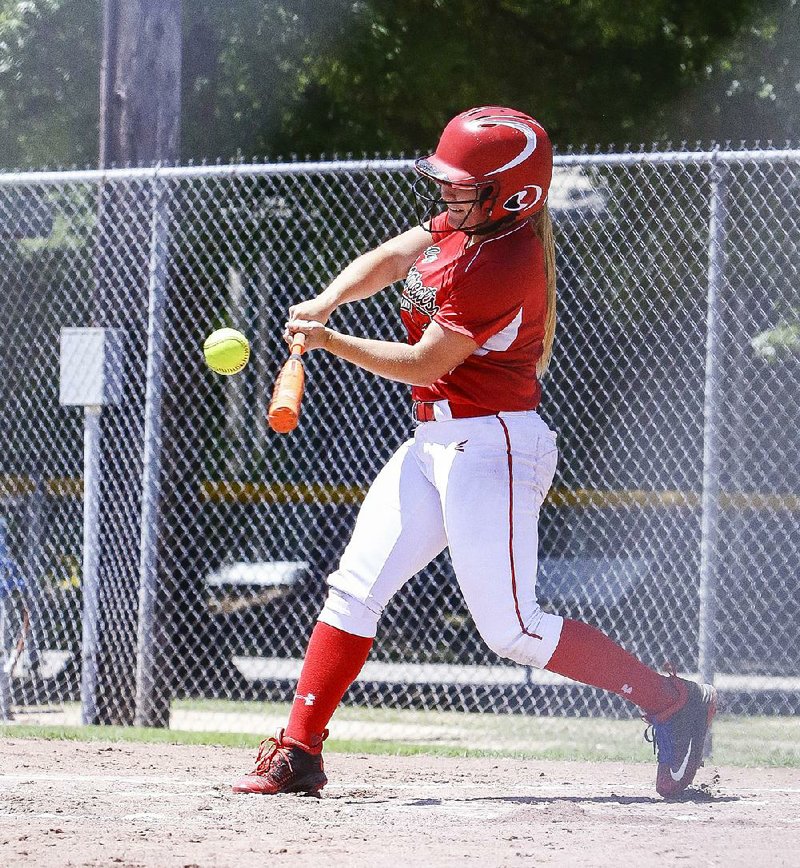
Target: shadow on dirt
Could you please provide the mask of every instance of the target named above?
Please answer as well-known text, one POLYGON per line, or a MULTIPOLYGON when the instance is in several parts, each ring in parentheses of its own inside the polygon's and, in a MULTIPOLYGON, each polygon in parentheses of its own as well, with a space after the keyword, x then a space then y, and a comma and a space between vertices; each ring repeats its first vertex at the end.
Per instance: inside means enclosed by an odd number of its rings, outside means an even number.
POLYGON ((565 803, 574 804, 615 804, 619 805, 693 803, 716 803, 737 802, 742 799, 738 796, 715 794, 702 790, 690 790, 675 798, 667 799, 645 796, 626 796, 613 794, 602 796, 494 796, 463 798, 439 799, 435 798, 417 799, 404 803, 411 806, 439 806, 455 803, 484 803, 499 802, 524 805, 536 805, 565 803))

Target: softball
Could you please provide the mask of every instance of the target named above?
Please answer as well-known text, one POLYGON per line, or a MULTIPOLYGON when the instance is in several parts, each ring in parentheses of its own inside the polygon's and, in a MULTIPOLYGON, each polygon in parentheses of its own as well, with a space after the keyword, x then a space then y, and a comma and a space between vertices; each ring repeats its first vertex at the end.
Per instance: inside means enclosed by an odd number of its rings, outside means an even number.
POLYGON ((241 371, 247 364, 250 354, 250 347, 247 338, 240 332, 231 328, 222 328, 211 333, 206 339, 203 345, 203 349, 206 362, 211 369, 217 373, 225 375, 232 375, 241 371))

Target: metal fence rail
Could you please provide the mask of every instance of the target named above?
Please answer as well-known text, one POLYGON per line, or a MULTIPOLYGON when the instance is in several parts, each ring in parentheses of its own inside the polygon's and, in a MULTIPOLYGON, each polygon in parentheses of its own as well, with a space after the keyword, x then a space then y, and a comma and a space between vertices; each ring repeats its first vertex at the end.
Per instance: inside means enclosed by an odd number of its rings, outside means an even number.
MULTIPOLYGON (((406 391, 322 355, 312 355, 301 427, 289 438, 270 433, 264 417, 272 382, 286 354, 279 333, 289 304, 317 292, 350 259, 412 223, 408 160, 0 174, 0 331, 4 448, 0 454, 0 506, 9 531, 0 570, 1 716, 35 721, 82 714, 84 722, 166 724, 181 710, 180 726, 228 701, 289 699, 306 641, 367 485, 410 428, 406 391), (76 325, 116 328, 124 335, 122 402, 85 415, 96 420, 96 525, 84 536, 84 413, 59 404, 59 331, 76 325), (222 380, 203 368, 200 348, 206 333, 223 324, 243 329, 252 341, 252 362, 241 376, 222 380), (97 582, 86 593, 85 544, 97 582)), ((544 607, 600 625, 648 662, 716 678, 730 712, 796 713, 800 706, 800 323, 800 151, 717 151, 560 156, 551 197, 559 252, 559 330, 541 413, 560 434, 561 464, 542 517, 539 591, 544 607)), ((384 616, 371 659, 345 701, 378 707, 562 714, 625 714, 619 700, 498 659, 480 642, 444 554, 403 588, 384 616)), ((396 291, 335 313, 334 326, 373 337, 400 338, 396 291)))

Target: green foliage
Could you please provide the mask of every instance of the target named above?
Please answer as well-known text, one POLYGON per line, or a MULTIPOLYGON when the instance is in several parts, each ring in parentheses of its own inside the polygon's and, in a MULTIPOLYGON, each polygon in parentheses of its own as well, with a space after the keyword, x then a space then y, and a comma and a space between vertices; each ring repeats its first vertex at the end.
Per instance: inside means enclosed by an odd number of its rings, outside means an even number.
POLYGON ((557 143, 607 142, 640 138, 640 125, 677 92, 689 86, 754 8, 751 0, 724 3, 680 4, 658 0, 642 3, 557 0, 500 0, 432 2, 425 0, 372 0, 353 11, 348 36, 331 56, 321 55, 312 67, 309 87, 285 131, 298 137, 314 118, 324 117, 325 123, 316 125, 316 148, 400 150, 431 146, 447 118, 471 105, 492 103, 511 104, 529 111, 543 121, 557 143))
POLYGON ((698 86, 679 100, 666 103, 654 122, 654 129, 663 130, 669 135, 694 139, 753 143, 758 139, 763 145, 770 141, 781 147, 788 140, 796 146, 800 137, 800 3, 796 0, 767 0, 759 4, 759 14, 740 28, 736 37, 698 76, 698 86))
MULTIPOLYGON (((277 0, 184 0, 182 160, 259 156, 411 151, 431 147, 444 122, 457 111, 474 104, 505 103, 531 111, 547 125, 558 145, 638 141, 664 138, 797 138, 800 31, 797 0, 712 0, 702 3, 649 0, 633 4, 623 0, 277 0)), ((101 4, 94 0, 0 0, 0 158, 5 166, 87 165, 97 161, 101 4)))
POLYGON ((192 18, 195 30, 215 35, 217 49, 194 52, 191 36, 186 43, 187 126, 184 139, 186 156, 211 156, 238 148, 244 153, 396 152, 430 147, 447 118, 470 105, 496 103, 516 105, 540 117, 559 143, 608 142, 640 137, 642 124, 677 93, 698 81, 723 44, 737 33, 757 5, 753 0, 691 4, 652 0, 642 3, 559 0, 370 0, 356 3, 337 0, 324 4, 326 15, 318 20, 319 4, 303 1, 250 7, 245 14, 213 17, 212 4, 200 4, 192 18), (209 105, 228 112, 230 139, 215 146, 194 136, 192 118, 209 115, 209 105), (196 77, 191 57, 220 58, 206 76, 196 77), (206 109, 194 110, 194 99, 205 93, 206 109))
POLYGON ((8 168, 47 167, 76 164, 81 167, 97 161, 99 70, 101 57, 100 34, 100 4, 93 0, 0 0, 0 150, 2 165, 8 168))
POLYGON ((800 321, 795 321, 777 326, 759 333, 751 342, 752 348, 758 356, 770 362, 774 362, 793 355, 800 356, 800 321))

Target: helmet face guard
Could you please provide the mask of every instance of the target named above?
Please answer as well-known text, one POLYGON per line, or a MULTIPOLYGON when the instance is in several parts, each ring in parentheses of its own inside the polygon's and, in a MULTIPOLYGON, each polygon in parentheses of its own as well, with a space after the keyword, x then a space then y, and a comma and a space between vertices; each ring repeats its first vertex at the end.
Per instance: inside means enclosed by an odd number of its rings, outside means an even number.
MULTIPOLYGON (((432 182, 475 191, 475 201, 462 221, 463 226, 478 207, 485 213, 485 219, 475 226, 460 230, 472 234, 486 234, 505 224, 530 217, 539 212, 545 205, 552 175, 552 148, 545 129, 530 116, 516 110, 497 106, 487 106, 470 110, 455 117, 445 128, 434 153, 416 161, 415 168, 421 178, 432 182)), ((438 205, 445 204, 441 198, 425 191, 425 184, 415 183, 414 190, 418 206, 425 205, 429 212, 438 205)))
MULTIPOLYGON (((417 168, 419 175, 411 185, 414 196, 415 214, 418 224, 424 227, 448 205, 442 197, 440 183, 423 173, 417 168)), ((492 185, 452 185, 455 189, 474 191, 473 199, 459 200, 459 205, 470 206, 458 225, 452 227, 467 234, 480 234, 486 231, 492 231, 494 224, 487 219, 468 228, 464 228, 476 210, 485 211, 492 206, 493 192, 492 185)))

